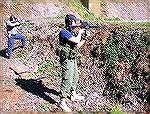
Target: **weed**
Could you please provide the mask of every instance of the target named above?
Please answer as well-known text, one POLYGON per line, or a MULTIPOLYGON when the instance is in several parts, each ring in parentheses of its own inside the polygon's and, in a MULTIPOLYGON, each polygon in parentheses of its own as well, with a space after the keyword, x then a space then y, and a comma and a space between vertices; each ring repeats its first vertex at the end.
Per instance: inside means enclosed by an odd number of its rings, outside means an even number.
POLYGON ((122 111, 121 110, 121 109, 119 105, 117 105, 113 107, 109 113, 112 114, 126 114, 122 111))
POLYGON ((33 78, 33 79, 37 77, 38 76, 34 73, 30 73, 32 74, 28 75, 29 78, 33 78))
POLYGON ((26 28, 29 28, 32 24, 33 23, 26 21, 28 22, 24 22, 22 25, 26 28))
POLYGON ((49 67, 50 63, 45 61, 45 62, 41 64, 38 68, 37 74, 38 73, 39 74, 43 74, 46 69, 50 67, 50 65, 49 67))
POLYGON ((47 104, 43 103, 44 104, 39 105, 41 111, 47 111, 51 110, 52 104, 48 103, 47 104))
POLYGON ((30 40, 32 39, 32 34, 31 33, 27 33, 26 36, 27 39, 30 40))

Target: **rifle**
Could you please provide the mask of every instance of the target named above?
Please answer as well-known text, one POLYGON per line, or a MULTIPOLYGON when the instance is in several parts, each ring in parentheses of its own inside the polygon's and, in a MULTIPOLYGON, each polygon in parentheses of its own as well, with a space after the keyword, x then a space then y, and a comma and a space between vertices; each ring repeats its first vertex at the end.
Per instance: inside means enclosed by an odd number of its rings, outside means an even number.
POLYGON ((98 23, 94 24, 87 22, 89 21, 84 20, 80 20, 80 22, 79 23, 75 25, 73 25, 69 26, 73 29, 77 27, 82 27, 80 28, 85 29, 85 34, 87 31, 91 31, 92 32, 90 29, 100 30, 104 30, 108 29, 108 27, 104 25, 98 23))
POLYGON ((91 25, 88 21, 84 20, 80 20, 81 26, 81 28, 83 28, 87 30, 91 29, 89 28, 94 29, 98 29, 96 30, 102 29, 106 29, 106 26, 102 25, 98 23, 94 24, 91 23, 91 25))
POLYGON ((33 25, 33 23, 32 23, 28 20, 22 20, 16 19, 15 23, 18 22, 20 23, 14 26, 12 26, 8 25, 6 20, 3 22, 6 23, 6 27, 7 31, 9 31, 13 29, 15 27, 19 27, 21 25, 26 26, 33 25))

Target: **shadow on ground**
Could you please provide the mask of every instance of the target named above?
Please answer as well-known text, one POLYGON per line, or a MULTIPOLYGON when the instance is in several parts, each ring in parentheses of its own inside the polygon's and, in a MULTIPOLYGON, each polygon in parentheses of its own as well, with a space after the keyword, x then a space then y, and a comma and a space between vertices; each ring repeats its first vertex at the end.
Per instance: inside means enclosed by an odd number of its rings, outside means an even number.
POLYGON ((58 103, 53 99, 47 95, 46 96, 45 92, 55 94, 53 95, 59 96, 60 94, 60 93, 53 89, 50 89, 45 86, 42 82, 42 80, 30 79, 15 79, 16 83, 16 85, 20 86, 21 88, 28 92, 38 96, 42 98, 52 104, 58 105, 58 103))
POLYGON ((7 58, 6 53, 7 47, 6 49, 0 50, 0 56, 6 58, 7 58))
MULTIPOLYGON (((0 55, 1 57, 8 58, 6 54, 8 48, 6 48, 1 50, 0 51, 0 55)), ((13 50, 11 51, 13 51, 19 48, 20 46, 13 48, 13 50)))

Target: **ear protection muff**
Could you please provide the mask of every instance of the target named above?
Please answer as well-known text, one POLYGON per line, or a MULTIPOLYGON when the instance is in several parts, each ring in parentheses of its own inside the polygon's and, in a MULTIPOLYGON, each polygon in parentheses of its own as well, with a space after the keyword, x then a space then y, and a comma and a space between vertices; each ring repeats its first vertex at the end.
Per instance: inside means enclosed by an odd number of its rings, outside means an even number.
POLYGON ((67 14, 65 18, 66 29, 70 31, 72 31, 73 27, 72 24, 74 20, 76 22, 77 19, 74 15, 70 14, 67 14))
POLYGON ((75 16, 71 14, 67 14, 65 18, 65 24, 69 26, 70 25, 72 25, 72 22, 75 21, 76 21, 76 17, 75 16))
POLYGON ((69 14, 67 14, 65 18, 65 22, 66 26, 68 26, 72 24, 72 21, 69 14))

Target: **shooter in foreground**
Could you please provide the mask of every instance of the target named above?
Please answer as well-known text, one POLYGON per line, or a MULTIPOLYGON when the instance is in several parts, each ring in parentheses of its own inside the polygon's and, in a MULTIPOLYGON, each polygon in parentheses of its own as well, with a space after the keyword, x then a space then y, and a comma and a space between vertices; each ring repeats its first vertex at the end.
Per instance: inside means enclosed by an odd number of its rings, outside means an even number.
MULTIPOLYGON (((78 48, 80 48, 85 42, 85 40, 81 40, 81 35, 85 33, 85 29, 80 29, 77 36, 74 36, 73 28, 76 26, 77 26, 77 20, 78 20, 74 15, 70 14, 69 15, 67 14, 65 18, 65 22, 66 28, 64 28, 60 31, 59 38, 60 52, 59 57, 60 55, 60 60, 62 71, 62 81, 60 90, 61 94, 61 99, 59 105, 65 112, 71 112, 71 109, 67 106, 66 101, 67 97, 69 96, 72 101, 79 100, 83 100, 84 98, 84 96, 79 96, 81 95, 76 94, 77 83, 79 78, 77 66, 77 59, 76 61, 77 52, 76 52, 78 48)), ((88 36, 90 35, 88 31, 87 33, 88 33, 87 37, 88 36)))

